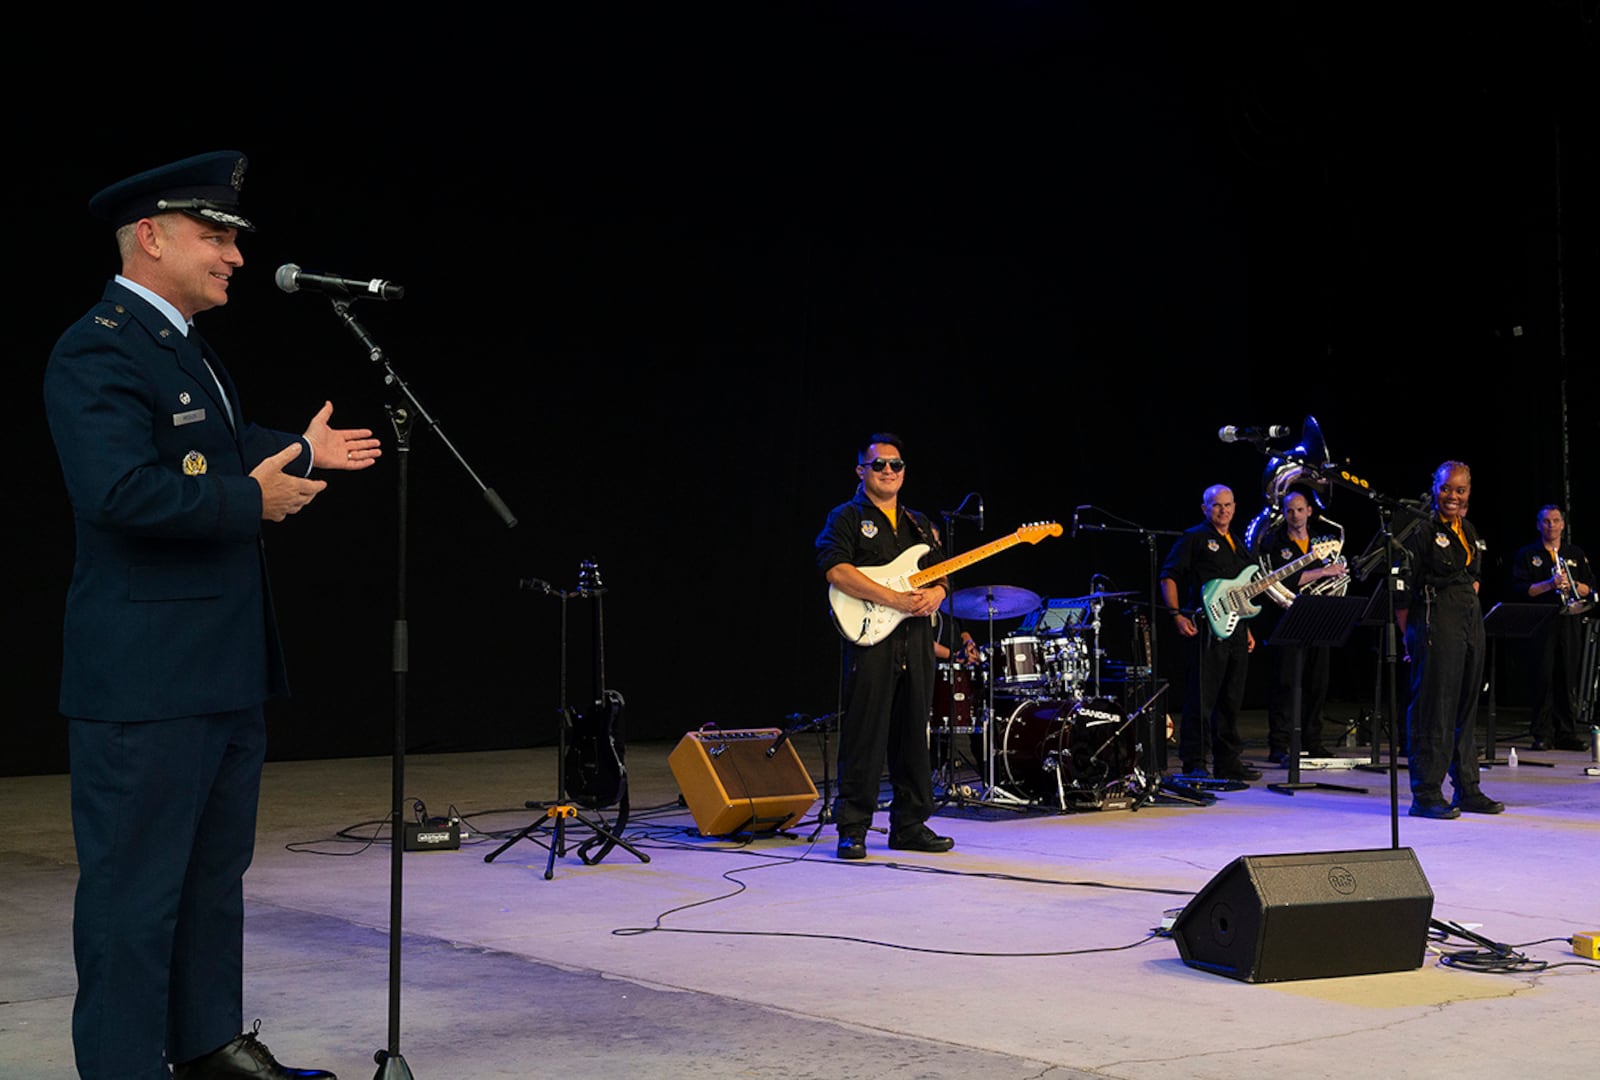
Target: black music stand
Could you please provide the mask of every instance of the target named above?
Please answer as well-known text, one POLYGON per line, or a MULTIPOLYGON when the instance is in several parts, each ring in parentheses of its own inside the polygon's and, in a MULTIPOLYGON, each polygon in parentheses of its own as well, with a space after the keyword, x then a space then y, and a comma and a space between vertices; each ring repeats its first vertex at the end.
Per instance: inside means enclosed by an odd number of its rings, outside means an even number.
MULTIPOLYGON (((1507 759, 1495 759, 1497 723, 1496 664, 1499 639, 1526 640, 1538 633, 1559 610, 1555 605, 1544 603, 1497 603, 1484 617, 1484 630, 1489 646, 1486 669, 1488 682, 1488 722, 1481 766, 1508 765, 1507 759)), ((1554 768, 1555 762, 1520 759, 1518 764, 1554 768)))
POLYGON ((1286 649, 1293 665, 1293 673, 1288 778, 1286 782, 1268 784, 1268 789, 1289 796, 1298 791, 1316 789, 1366 794, 1368 788, 1319 782, 1302 782, 1300 778, 1300 754, 1302 739, 1302 684, 1306 649, 1318 647, 1342 647, 1361 618, 1367 602, 1363 597, 1309 595, 1301 593, 1280 618, 1268 644, 1286 649))

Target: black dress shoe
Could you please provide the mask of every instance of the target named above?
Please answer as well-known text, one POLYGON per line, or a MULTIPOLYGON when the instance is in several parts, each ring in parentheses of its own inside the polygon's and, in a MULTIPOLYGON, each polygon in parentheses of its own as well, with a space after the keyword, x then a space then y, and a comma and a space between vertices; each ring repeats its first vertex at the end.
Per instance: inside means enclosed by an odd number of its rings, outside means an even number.
POLYGON ((1435 800, 1414 799, 1408 812, 1409 816, 1433 819, 1452 819, 1459 818, 1461 812, 1459 808, 1445 802, 1441 799, 1435 800))
POLYGON ((897 832, 891 831, 887 845, 892 849, 934 853, 951 851, 955 845, 953 838, 936 835, 925 823, 897 832))
POLYGON ((836 858, 850 860, 859 860, 866 858, 865 837, 846 834, 839 834, 836 851, 836 858))
POLYGON ((1544 739, 1534 738, 1531 742, 1529 749, 1533 752, 1542 752, 1551 748, 1544 739))
POLYGON ((1274 750, 1268 753, 1267 759, 1270 764, 1276 766, 1285 766, 1289 758, 1289 754, 1287 750, 1274 750))
POLYGON ((335 1074, 327 1070, 291 1068, 278 1063, 258 1036, 260 1024, 258 1020, 251 1032, 241 1034, 222 1047, 197 1059, 175 1065, 173 1069, 174 1080, 336 1080, 335 1074))
POLYGON ((1192 765, 1185 764, 1179 778, 1196 779, 1210 779, 1210 774, 1207 768, 1203 765, 1192 765))
POLYGON ((1504 803, 1491 798, 1480 791, 1474 791, 1464 795, 1458 794, 1453 806, 1460 811, 1479 814, 1498 814, 1503 812, 1506 808, 1504 803))
POLYGON ((1242 761, 1238 761, 1225 765, 1218 765, 1214 773, 1219 780, 1250 781, 1261 779, 1262 773, 1252 766, 1242 761))
POLYGON ((1589 742, 1575 736, 1557 736, 1553 742, 1554 749, 1569 751, 1585 751, 1590 749, 1589 742))

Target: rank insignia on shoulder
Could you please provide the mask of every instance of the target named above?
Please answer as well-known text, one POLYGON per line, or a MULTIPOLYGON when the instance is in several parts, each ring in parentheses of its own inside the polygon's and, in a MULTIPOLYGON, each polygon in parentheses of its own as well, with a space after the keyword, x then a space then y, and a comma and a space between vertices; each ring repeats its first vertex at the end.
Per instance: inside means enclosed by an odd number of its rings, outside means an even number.
POLYGON ((868 539, 872 539, 877 535, 878 529, 876 522, 868 518, 861 521, 861 532, 863 536, 868 539))
POLYGON ((95 322, 107 328, 117 328, 120 324, 116 321, 103 316, 97 315, 93 317, 95 322))
POLYGON ((182 468, 185 475, 192 476, 201 475, 207 473, 207 461, 203 454, 198 451, 191 450, 183 457, 182 468))

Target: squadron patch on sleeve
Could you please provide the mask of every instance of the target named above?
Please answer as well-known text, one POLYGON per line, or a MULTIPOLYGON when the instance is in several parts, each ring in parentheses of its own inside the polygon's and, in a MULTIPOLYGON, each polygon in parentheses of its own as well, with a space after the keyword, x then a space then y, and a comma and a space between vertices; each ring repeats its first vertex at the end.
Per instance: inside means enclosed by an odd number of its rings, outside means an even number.
POLYGON ((869 518, 864 518, 861 523, 861 532, 863 536, 868 539, 872 539, 877 535, 878 529, 875 521, 869 518))
POLYGON ((191 450, 183 457, 182 468, 184 474, 190 476, 201 475, 207 473, 207 462, 205 456, 199 451, 191 450))
POLYGON ((1280 560, 1289 561, 1294 557, 1289 548, 1287 547, 1280 550, 1280 560))
POLYGON ((1542 557, 1537 556, 1531 558, 1531 565, 1536 568, 1542 567, 1543 563, 1542 557))
POLYGON ((1450 545, 1450 538, 1448 534, 1441 532, 1437 532, 1435 540, 1436 545, 1442 549, 1447 549, 1450 545))
POLYGON ((1208 550, 1214 553, 1220 550, 1220 542, 1214 539, 1209 539, 1207 543, 1208 550))

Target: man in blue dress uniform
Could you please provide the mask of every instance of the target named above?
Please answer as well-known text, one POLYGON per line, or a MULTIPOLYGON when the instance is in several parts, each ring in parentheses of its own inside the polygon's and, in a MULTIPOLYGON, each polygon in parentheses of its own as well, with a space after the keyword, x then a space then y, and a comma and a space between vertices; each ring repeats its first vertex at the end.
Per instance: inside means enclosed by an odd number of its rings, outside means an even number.
POLYGON ((79 984, 72 1023, 76 1060, 82 1077, 144 1080, 173 1074, 186 1080, 235 1077, 332 1077, 329 1071, 286 1069, 242 1023, 243 875, 251 859, 265 739, 262 704, 287 688, 262 551, 261 521, 280 521, 305 507, 326 486, 311 469, 367 469, 382 452, 369 429, 331 429, 327 403, 299 437, 247 424, 228 370, 191 324, 195 314, 226 303, 233 273, 243 264, 236 238, 253 227, 238 212, 245 157, 222 150, 131 176, 92 197, 90 212, 115 229, 123 268, 96 305, 62 335, 44 376, 46 410, 75 518, 77 549, 66 608, 61 709, 68 719, 74 834, 80 872, 74 915, 74 946, 79 984))

